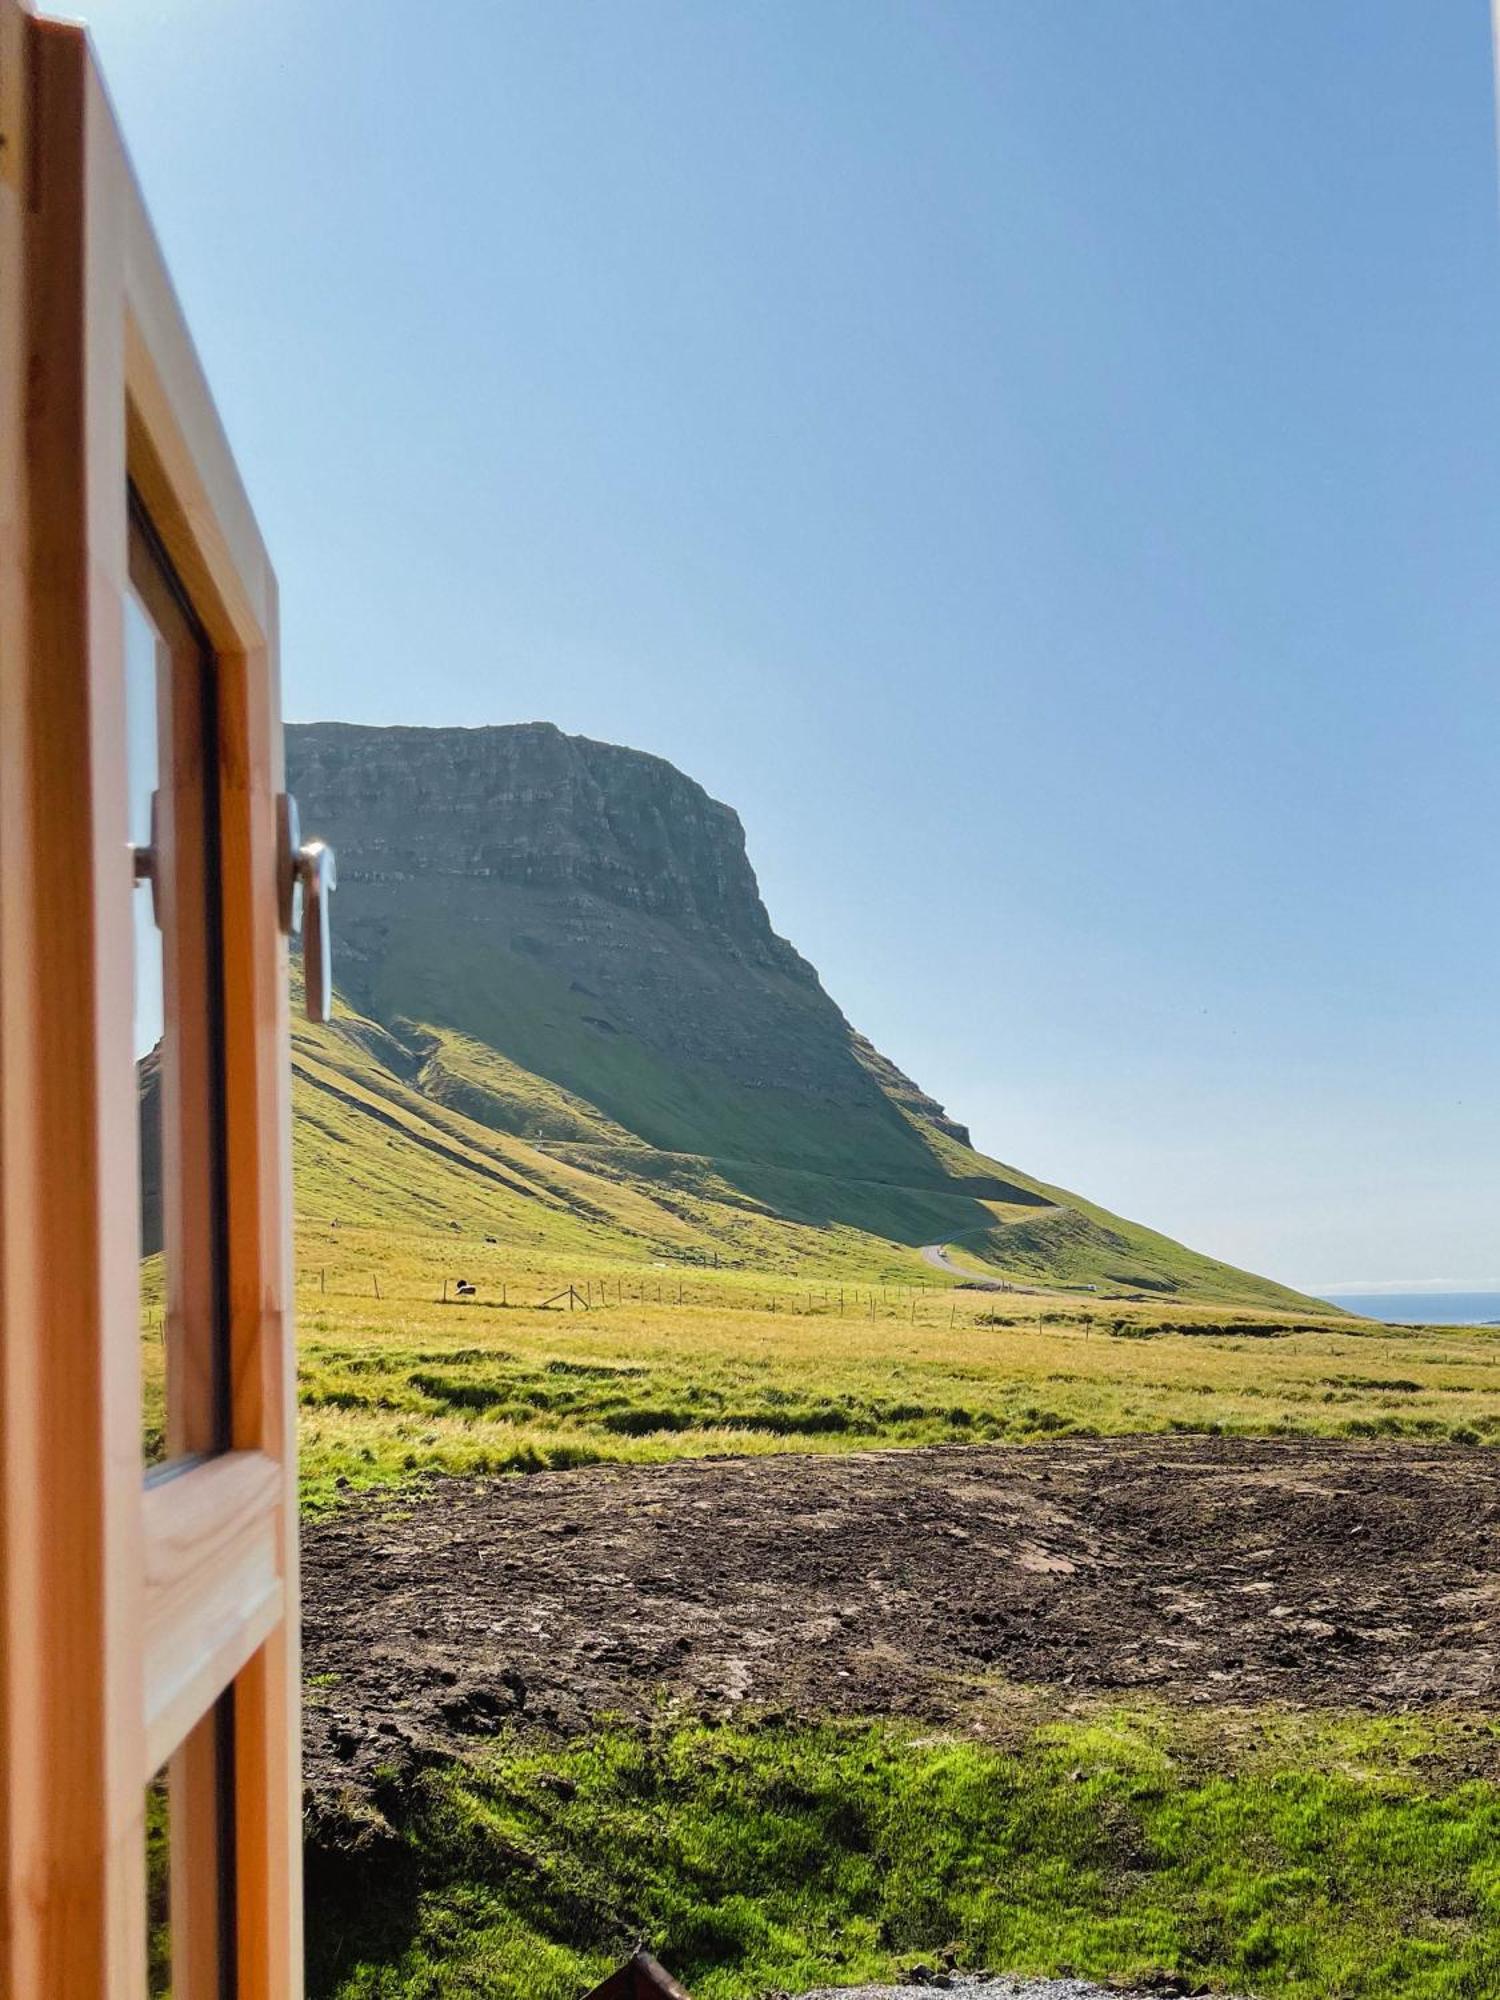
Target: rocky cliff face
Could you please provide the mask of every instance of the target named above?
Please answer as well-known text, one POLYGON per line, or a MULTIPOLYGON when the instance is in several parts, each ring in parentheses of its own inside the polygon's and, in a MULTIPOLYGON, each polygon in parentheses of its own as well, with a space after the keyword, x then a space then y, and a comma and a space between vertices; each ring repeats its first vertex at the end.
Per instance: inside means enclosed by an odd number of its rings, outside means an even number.
POLYGON ((662 758, 563 732, 547 722, 464 729, 378 728, 322 722, 287 729, 288 782, 338 835, 340 883, 397 885, 420 882, 439 895, 445 882, 491 882, 595 897, 711 940, 715 948, 816 986, 816 974, 790 945, 773 932, 751 867, 739 816, 662 758))
POLYGON ((599 1106, 623 1126, 663 1149, 736 1157, 924 1180, 943 1173, 912 1121, 957 1133, 943 1113, 855 1036, 808 963, 770 927, 736 814, 662 759, 533 724, 473 729, 374 728, 326 723, 287 728, 288 779, 308 826, 335 844, 340 878, 334 913, 339 983, 359 1009, 381 1021, 418 1020, 458 1029, 599 1106))

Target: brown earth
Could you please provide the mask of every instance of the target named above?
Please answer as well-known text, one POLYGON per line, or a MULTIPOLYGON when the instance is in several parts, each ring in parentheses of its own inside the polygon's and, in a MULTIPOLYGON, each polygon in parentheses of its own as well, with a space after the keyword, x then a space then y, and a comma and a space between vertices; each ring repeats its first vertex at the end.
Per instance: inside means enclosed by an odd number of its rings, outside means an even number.
POLYGON ((366 1499, 308 1527, 304 1541, 309 1779, 316 1794, 362 1789, 378 1766, 474 1743, 517 1716, 540 1728, 576 1731, 606 1713, 641 1717, 673 1697, 693 1711, 723 1714, 741 1705, 793 1712, 954 1718, 998 1680, 1232 1706, 1276 1702, 1380 1708, 1500 1704, 1500 1456, 1476 1449, 1152 1436, 1023 1448, 953 1448, 607 1467, 484 1481, 437 1481, 401 1498, 366 1499))

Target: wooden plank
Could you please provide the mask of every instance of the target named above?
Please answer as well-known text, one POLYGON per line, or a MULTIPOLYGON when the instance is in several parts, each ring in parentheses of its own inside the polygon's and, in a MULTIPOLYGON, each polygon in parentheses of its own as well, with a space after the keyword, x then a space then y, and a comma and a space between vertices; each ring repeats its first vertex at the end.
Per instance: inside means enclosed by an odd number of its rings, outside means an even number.
MULTIPOLYGON (((274 595, 266 646, 220 660, 224 756, 221 815, 224 864, 227 1125, 230 1187, 231 1368, 234 1444, 263 1451, 281 1464, 283 1483, 278 1562, 290 1607, 298 1602, 295 1343, 292 1318, 289 1034, 286 947, 274 899, 245 887, 275 880, 279 864, 277 798, 284 784, 274 595)), ((302 1910, 300 1630, 294 1614, 280 1625, 236 1686, 235 1715, 238 1767, 244 1777, 236 1795, 241 2000, 278 2000, 301 1992, 302 1910)))
POLYGON ((121 1198, 136 1165, 135 1083, 128 1007, 132 956, 126 850, 120 595, 124 576, 123 332, 112 337, 110 304, 121 286, 110 191, 91 140, 101 106, 82 31, 25 18, 22 259, 6 273, 22 287, 22 376, 28 393, 19 440, 20 536, 8 552, 26 599, 24 644, 4 664, 3 965, 5 1171, 0 1259, 5 1271, 3 1605, 6 1734, 3 1983, 10 1994, 68 2000, 137 1995, 144 1975, 144 1868, 140 1629, 139 1372, 133 1203, 121 1198))
MULTIPOLYGON (((0 1631, 0 1743, 9 1746, 34 1722, 34 1688, 15 1644, 36 1593, 35 1547, 15 1516, 35 1472, 35 1441, 27 1415, 37 1404, 33 1343, 16 1336, 32 1312, 37 1273, 30 1252, 35 1041, 31 981, 21 971, 29 954, 29 919, 35 904, 29 780, 32 746, 25 384, 28 342, 25 275, 30 154, 28 120, 31 33, 16 0, 0 0, 0 434, 0 777, 0 1631)), ((27 1790, 35 1770, 8 1754, 0 1773, 0 2000, 20 2000, 36 1962, 32 1925, 17 1919, 18 1898, 37 1860, 37 1831, 27 1790)))
POLYGON ((279 1564, 282 1467, 261 1453, 226 1453, 146 1488, 144 1507, 144 1743, 140 1779, 143 1786, 252 1657, 281 1618, 285 1594, 279 1564))

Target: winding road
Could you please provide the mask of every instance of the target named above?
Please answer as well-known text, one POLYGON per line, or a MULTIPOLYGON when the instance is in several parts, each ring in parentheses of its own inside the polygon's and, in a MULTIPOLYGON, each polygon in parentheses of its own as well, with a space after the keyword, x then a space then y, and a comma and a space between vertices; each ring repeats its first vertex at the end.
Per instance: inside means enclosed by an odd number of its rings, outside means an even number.
POLYGON ((958 1277, 967 1288, 986 1291, 998 1291, 1008 1289, 998 1280, 983 1278, 956 1263, 948 1256, 946 1245, 939 1243, 920 1247, 920 1254, 925 1262, 946 1274, 958 1277))
MULTIPOLYGON (((997 1279, 984 1277, 957 1263, 948 1254, 948 1246, 942 1242, 920 1247, 920 1254, 924 1261, 934 1268, 961 1280, 967 1288, 986 1291, 1025 1291, 1033 1288, 1007 1284, 997 1279)), ((1050 1216, 1066 1213, 1062 1204, 1037 1205, 1028 1209, 1028 1217, 1050 1216)), ((1037 1289, 1046 1289, 1044 1284, 1037 1289)))

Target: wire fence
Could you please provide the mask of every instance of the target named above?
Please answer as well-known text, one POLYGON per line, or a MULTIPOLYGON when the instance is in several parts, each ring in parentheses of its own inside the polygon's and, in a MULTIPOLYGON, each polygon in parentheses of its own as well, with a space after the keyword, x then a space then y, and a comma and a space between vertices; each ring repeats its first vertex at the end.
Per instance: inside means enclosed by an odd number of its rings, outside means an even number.
POLYGON ((814 1284, 718 1286, 684 1277, 511 1275, 503 1278, 475 1277, 466 1266, 414 1280, 371 1269, 322 1263, 297 1266, 298 1293, 321 1297, 479 1309, 588 1313, 631 1307, 733 1311, 840 1319, 932 1321, 934 1305, 946 1308, 950 1325, 970 1317, 952 1297, 953 1287, 941 1285, 814 1284))

